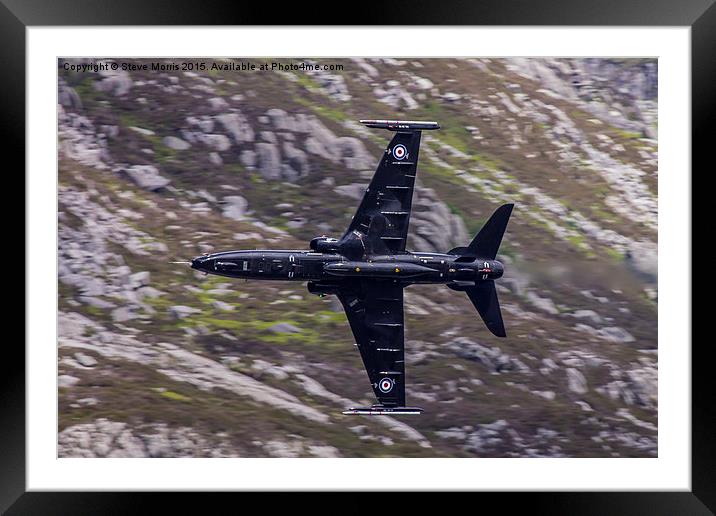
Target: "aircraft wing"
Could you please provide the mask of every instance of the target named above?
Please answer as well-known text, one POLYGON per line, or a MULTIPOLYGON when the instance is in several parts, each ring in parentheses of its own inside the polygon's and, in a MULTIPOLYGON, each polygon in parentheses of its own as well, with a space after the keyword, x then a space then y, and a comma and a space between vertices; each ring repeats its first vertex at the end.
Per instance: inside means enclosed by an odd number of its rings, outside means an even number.
POLYGON ((407 129, 397 129, 386 149, 348 229, 341 240, 356 239, 361 241, 360 252, 367 254, 389 254, 400 253, 405 250, 417 167, 421 135, 421 131, 406 125, 407 129))
POLYGON ((380 404, 389 407, 405 407, 404 331, 403 300, 403 286, 391 280, 361 280, 339 290, 338 296, 344 308, 375 394, 380 404))

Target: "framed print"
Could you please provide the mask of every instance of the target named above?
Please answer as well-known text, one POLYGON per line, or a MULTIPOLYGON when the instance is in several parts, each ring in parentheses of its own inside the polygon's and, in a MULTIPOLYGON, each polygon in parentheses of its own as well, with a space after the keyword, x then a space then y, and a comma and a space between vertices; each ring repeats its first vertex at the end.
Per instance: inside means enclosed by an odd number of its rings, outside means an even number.
POLYGON ((686 3, 676 14, 667 4, 555 2, 452 7, 391 5, 384 13, 366 9, 351 20, 312 19, 295 6, 268 16, 263 7, 144 4, 141 10, 102 2, 81 10, 59 3, 8 3, 3 7, 4 117, 14 129, 6 138, 26 173, 26 350, 9 362, 5 399, 3 507, 16 514, 129 508, 138 491, 353 491, 354 499, 374 491, 463 491, 500 504, 499 490, 521 492, 520 500, 545 512, 637 512, 709 514, 713 509, 713 417, 707 361, 691 338, 691 168, 705 152, 705 127, 712 114, 714 8, 707 2, 686 3))

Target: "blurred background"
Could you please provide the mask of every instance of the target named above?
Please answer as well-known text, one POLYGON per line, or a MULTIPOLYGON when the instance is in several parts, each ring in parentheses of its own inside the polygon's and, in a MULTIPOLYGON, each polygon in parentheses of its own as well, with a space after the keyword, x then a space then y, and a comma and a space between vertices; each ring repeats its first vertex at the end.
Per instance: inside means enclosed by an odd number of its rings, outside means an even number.
POLYGON ((81 69, 95 60, 60 60, 58 90, 59 457, 206 457, 648 457, 657 455, 657 61, 650 59, 381 59, 229 60, 186 60, 113 60, 148 70, 81 69), (410 286, 406 291, 407 403, 425 408, 423 416, 393 418, 342 416, 341 409, 375 402, 344 313, 335 298, 310 296, 302 283, 247 282, 197 274, 186 266, 169 263, 220 249, 303 248, 316 235, 341 236, 391 134, 358 125, 358 118, 437 120, 443 130, 423 134, 408 249, 443 252, 468 242, 500 203, 517 204, 498 257, 508 268, 498 286, 508 338, 491 336, 467 298, 441 286, 410 286), (236 71, 232 63, 321 64, 284 71, 236 71))

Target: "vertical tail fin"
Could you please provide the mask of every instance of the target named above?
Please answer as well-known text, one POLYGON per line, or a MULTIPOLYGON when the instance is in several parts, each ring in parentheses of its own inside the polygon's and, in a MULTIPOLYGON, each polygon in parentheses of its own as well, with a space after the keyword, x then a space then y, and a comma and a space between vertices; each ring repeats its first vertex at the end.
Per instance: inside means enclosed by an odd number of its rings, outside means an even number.
MULTIPOLYGON (((487 260, 494 260, 498 251, 505 231, 514 206, 514 204, 505 204, 498 208, 467 247, 457 247, 449 251, 448 254, 459 256, 455 261, 471 262, 476 259, 487 260)), ((465 291, 490 331, 498 337, 507 337, 502 317, 494 280, 484 280, 476 281, 474 285, 454 285, 448 284, 449 288, 460 291, 465 291)))
POLYGON ((487 327, 493 334, 499 337, 506 337, 506 333, 502 317, 494 281, 493 280, 479 282, 473 287, 468 287, 464 290, 481 316, 487 327))
POLYGON ((494 259, 500 246, 508 222, 514 206, 514 204, 506 204, 501 206, 497 209, 468 246, 465 254, 468 255, 485 259, 494 259))

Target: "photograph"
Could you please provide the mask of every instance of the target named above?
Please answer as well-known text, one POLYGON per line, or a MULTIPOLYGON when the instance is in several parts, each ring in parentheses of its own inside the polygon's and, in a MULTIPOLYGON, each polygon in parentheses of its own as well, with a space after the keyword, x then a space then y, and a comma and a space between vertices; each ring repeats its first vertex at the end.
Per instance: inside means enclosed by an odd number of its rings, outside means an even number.
POLYGON ((276 458, 659 458, 658 313, 658 133, 659 61, 657 57, 276 57, 57 57, 57 458, 276 458))

